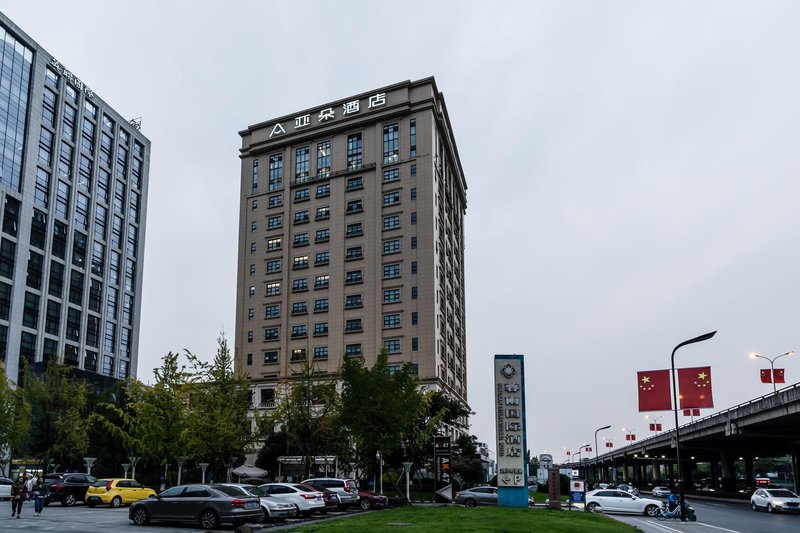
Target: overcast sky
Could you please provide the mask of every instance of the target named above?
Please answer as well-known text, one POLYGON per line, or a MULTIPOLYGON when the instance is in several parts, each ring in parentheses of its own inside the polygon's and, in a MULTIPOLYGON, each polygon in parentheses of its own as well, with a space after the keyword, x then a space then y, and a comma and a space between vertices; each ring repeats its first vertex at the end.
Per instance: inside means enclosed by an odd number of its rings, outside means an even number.
MULTIPOLYGON (((669 367, 671 350, 678 342, 718 329, 715 339, 680 350, 678 366, 711 365, 716 411, 772 391, 757 375, 765 362, 746 358, 753 351, 772 356, 800 347, 798 331, 800 155, 799 3, 793 2, 577 2, 406 1, 402 2, 138 1, 134 2, 1 0, 1 10, 125 117, 142 117, 142 131, 152 143, 138 376, 149 381, 163 354, 185 348, 210 357, 219 331, 234 333, 240 162, 238 131, 254 123, 404 80, 434 76, 446 100, 468 184, 465 238, 469 402, 474 411, 472 432, 495 449, 491 364, 495 353, 526 354, 528 447, 536 454, 548 449, 559 461, 608 423, 617 447, 625 441, 621 427, 636 427, 639 439, 647 434, 644 414, 637 411, 636 371, 669 367)), ((788 383, 800 382, 800 360, 783 358, 788 383)))

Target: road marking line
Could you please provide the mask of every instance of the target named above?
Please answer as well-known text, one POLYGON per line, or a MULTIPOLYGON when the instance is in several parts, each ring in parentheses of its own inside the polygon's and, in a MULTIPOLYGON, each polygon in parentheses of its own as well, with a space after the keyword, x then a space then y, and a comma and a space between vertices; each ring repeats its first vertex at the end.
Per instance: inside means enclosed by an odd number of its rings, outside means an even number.
POLYGON ((731 533, 742 533, 741 531, 735 530, 725 528, 708 524, 699 522, 696 522, 697 525, 699 525, 719 530, 731 533))
POLYGON ((679 530, 668 527, 658 522, 654 522, 637 518, 634 518, 634 520, 643 524, 676 533, 681 533, 681 531, 679 530))

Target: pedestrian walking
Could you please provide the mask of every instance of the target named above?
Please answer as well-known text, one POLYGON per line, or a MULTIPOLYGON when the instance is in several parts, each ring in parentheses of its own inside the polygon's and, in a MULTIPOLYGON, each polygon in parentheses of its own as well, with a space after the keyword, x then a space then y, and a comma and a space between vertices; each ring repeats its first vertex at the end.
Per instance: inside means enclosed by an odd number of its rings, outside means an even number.
POLYGON ((12 512, 12 519, 15 515, 18 520, 20 518, 22 506, 24 501, 25 485, 25 481, 23 477, 19 476, 11 488, 12 512))
POLYGON ((44 483, 43 477, 39 475, 32 487, 31 495, 34 499, 35 511, 35 516, 40 516, 43 509, 45 499, 51 494, 48 486, 44 483))

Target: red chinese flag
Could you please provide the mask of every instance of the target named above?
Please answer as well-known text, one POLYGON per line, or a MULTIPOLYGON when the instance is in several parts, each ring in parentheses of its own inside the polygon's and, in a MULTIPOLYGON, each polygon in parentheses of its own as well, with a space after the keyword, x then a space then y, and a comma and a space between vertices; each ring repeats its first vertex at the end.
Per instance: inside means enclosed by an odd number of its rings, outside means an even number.
POLYGON ((649 426, 650 431, 656 431, 656 424, 654 423, 650 423, 649 426))
POLYGON ((662 431, 662 424, 658 423, 657 425, 656 423, 656 431, 662 431))
POLYGON ((631 434, 631 440, 634 441, 636 440, 636 436, 635 434, 631 434))
POLYGON ((693 409, 692 414, 692 416, 700 416, 700 409, 693 409))
POLYGON ((613 447, 613 443, 611 442, 606 442, 606 446, 607 448, 611 448, 613 447))
POLYGON ((761 382, 764 383, 772 383, 772 379, 771 372, 769 369, 761 369, 760 372, 761 382))
POLYGON ((591 453, 592 452, 592 448, 590 447, 589 447, 586 449, 588 453, 591 453))
POLYGON ((687 416, 685 417, 691 416, 691 409, 684 409, 683 412, 683 416, 687 416))
POLYGON ((775 369, 774 372, 774 383, 781 383, 781 384, 785 383, 785 380, 784 369, 775 369))
POLYGON ((713 402, 712 387, 710 367, 701 367, 678 369, 678 381, 680 405, 680 409, 691 408, 713 408, 713 402))
POLYGON ((670 396, 670 379, 669 370, 665 370, 643 371, 637 372, 637 383, 638 389, 639 411, 660 411, 669 410, 672 408, 670 396))
POLYGON ((625 436, 625 440, 628 441, 632 440, 631 439, 631 435, 630 434, 626 434, 625 436))

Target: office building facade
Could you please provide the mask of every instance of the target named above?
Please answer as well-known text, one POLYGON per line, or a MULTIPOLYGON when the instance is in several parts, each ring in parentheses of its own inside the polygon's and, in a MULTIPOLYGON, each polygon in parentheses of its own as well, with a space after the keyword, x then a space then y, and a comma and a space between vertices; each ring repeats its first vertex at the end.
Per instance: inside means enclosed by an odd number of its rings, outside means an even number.
POLYGON ((250 126, 241 133, 241 187, 235 351, 236 366, 252 379, 255 407, 272 409, 289 379, 310 364, 318 378, 336 380, 345 357, 363 357, 370 367, 382 347, 388 349, 390 370, 411 362, 422 385, 467 403, 464 277, 464 216, 466 208, 466 184, 443 96, 433 78, 399 83, 250 126))
POLYGON ((0 203, 2 223, 0 234, 0 359, 10 380, 18 382, 25 360, 39 369, 54 358, 101 382, 136 375, 150 147, 150 141, 140 133, 138 122, 125 120, 54 56, 45 50, 0 12, 0 133, 0 183, 0 203))

